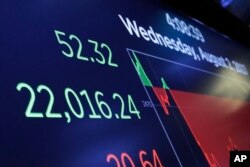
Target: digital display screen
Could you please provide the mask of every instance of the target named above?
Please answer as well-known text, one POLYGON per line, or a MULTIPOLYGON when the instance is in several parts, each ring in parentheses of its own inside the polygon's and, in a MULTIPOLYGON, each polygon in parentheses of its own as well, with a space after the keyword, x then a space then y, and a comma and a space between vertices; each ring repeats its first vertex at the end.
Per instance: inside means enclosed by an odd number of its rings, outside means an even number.
POLYGON ((158 1, 151 0, 137 1, 115 1, 107 0, 83 1, 55 0, 47 1, 3 2, 0 8, 1 31, 0 68, 1 83, 0 90, 1 117, 0 126, 1 130, 0 141, 0 166, 53 167, 153 167, 203 167, 210 166, 229 167, 229 150, 250 150, 250 88, 249 75, 250 49, 245 47, 194 19, 170 8, 163 8, 158 1))

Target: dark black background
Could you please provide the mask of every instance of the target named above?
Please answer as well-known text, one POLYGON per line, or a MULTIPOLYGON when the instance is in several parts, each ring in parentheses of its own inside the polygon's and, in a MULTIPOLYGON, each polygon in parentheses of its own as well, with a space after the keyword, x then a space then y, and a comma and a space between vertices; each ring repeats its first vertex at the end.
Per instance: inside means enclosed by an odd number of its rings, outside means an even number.
POLYGON ((237 18, 231 13, 227 10, 223 8, 216 3, 212 0, 161 0, 162 4, 166 6, 171 6, 191 16, 200 20, 209 26, 212 27, 220 32, 229 36, 233 39, 238 41, 247 46, 250 47, 250 29, 246 23, 237 18))

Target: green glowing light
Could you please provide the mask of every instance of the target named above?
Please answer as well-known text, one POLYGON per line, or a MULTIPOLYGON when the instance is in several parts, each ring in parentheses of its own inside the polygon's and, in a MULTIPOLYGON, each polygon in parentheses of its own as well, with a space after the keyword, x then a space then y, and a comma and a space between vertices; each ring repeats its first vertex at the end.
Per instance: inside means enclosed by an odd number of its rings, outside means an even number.
POLYGON ((108 51, 109 55, 108 58, 109 56, 108 61, 108 65, 115 67, 118 67, 118 64, 112 62, 112 52, 109 46, 104 43, 102 43, 101 46, 101 48, 106 48, 108 51))
POLYGON ((165 81, 163 77, 161 77, 161 81, 163 85, 164 90, 165 89, 169 89, 169 88, 165 81))
POLYGON ((43 113, 38 113, 32 112, 33 107, 35 102, 36 96, 35 98, 35 93, 32 87, 26 83, 21 82, 20 84, 19 82, 16 88, 19 92, 20 91, 24 88, 25 88, 29 91, 30 95, 30 99, 28 105, 26 109, 25 114, 26 117, 37 118, 41 118, 45 117, 43 115, 43 113))
POLYGON ((152 83, 151 82, 147 76, 139 60, 133 51, 133 56, 135 60, 134 60, 131 58, 132 61, 134 66, 135 67, 138 74, 141 80, 145 86, 149 86, 152 87, 152 83))
POLYGON ((131 95, 128 95, 128 99, 129 109, 130 113, 133 114, 137 115, 138 119, 141 119, 140 114, 140 112, 136 107, 131 95))
POLYGON ((71 118, 69 113, 66 111, 65 110, 64 114, 67 120, 67 123, 70 123, 71 122, 71 118))
POLYGON ((95 97, 95 104, 97 104, 99 114, 96 112, 92 102, 88 94, 87 90, 82 90, 79 94, 72 89, 67 87, 64 91, 64 96, 70 111, 64 111, 63 115, 59 113, 52 112, 55 100, 55 97, 52 90, 47 86, 42 84, 37 86, 37 93, 41 94, 42 93, 46 93, 48 96, 48 102, 45 114, 32 111, 36 100, 36 93, 32 87, 28 84, 22 82, 17 84, 16 88, 19 92, 24 89, 29 91, 30 97, 25 113, 25 116, 31 118, 60 118, 65 117, 68 123, 72 122, 71 121, 71 116, 72 114, 76 117, 80 119, 84 117, 84 108, 82 103, 79 97, 85 97, 85 99, 89 105, 92 113, 89 114, 89 118, 94 119, 102 118, 111 119, 113 114, 118 119, 131 119, 132 114, 137 115, 138 119, 141 119, 140 112, 136 107, 131 95, 128 95, 127 98, 128 106, 125 105, 124 99, 121 95, 117 93, 113 93, 112 98, 120 104, 120 111, 116 111, 116 113, 114 113, 108 103, 104 99, 103 101, 104 95, 101 91, 95 91, 94 95, 95 97), (77 103, 73 103, 74 100, 77 103), (127 114, 124 112, 128 111, 127 114), (128 107, 128 110, 125 109, 128 107))
POLYGON ((88 58, 81 55, 82 53, 82 44, 79 38, 76 36, 72 34, 69 36, 69 38, 70 40, 75 39, 76 40, 78 44, 77 59, 81 60, 88 61, 88 58))
POLYGON ((88 57, 82 53, 83 51, 83 46, 81 40, 77 36, 73 34, 67 35, 63 32, 58 30, 54 30, 55 35, 57 40, 60 45, 64 46, 64 49, 66 49, 67 47, 68 52, 62 49, 62 54, 66 56, 67 57, 71 58, 75 57, 80 60, 87 61, 91 60, 91 62, 97 62, 100 64, 104 65, 108 65, 112 67, 118 67, 118 64, 114 63, 112 59, 113 54, 110 48, 107 44, 103 43, 99 44, 98 41, 88 39, 88 43, 94 45, 94 53, 95 51, 96 55, 94 55, 95 59, 92 57, 88 57), (70 44, 69 40, 73 41, 73 40, 77 42, 78 46, 77 52, 75 56, 75 54, 73 48, 70 44), (107 52, 103 52, 103 48, 107 50, 107 52), (108 56, 106 56, 106 55, 108 51, 108 56), (67 38, 68 36, 68 40, 67 38))
POLYGON ((105 64, 106 61, 104 55, 103 56, 102 52, 99 51, 98 47, 99 45, 97 41, 92 40, 88 39, 88 42, 94 45, 94 52, 98 55, 99 55, 101 59, 97 59, 96 57, 96 61, 101 64, 105 64))
POLYGON ((65 97, 68 105, 72 113, 78 118, 79 118, 79 119, 84 117, 84 111, 80 100, 77 94, 70 88, 66 88, 65 91, 65 97), (80 110, 80 113, 77 113, 73 107, 71 103, 71 101, 69 97, 69 93, 70 95, 71 93, 77 102, 80 110))
MULTIPOLYGON (((121 103, 121 111, 120 109, 121 115, 120 114, 121 118, 122 119, 131 119, 131 116, 130 115, 126 115, 124 114, 125 110, 125 107, 123 98, 117 93, 113 93, 113 97, 112 95, 113 99, 119 99, 121 103)), ((116 118, 119 118, 119 115, 116 114, 116 118)))
POLYGON ((104 95, 102 92, 98 91, 96 91, 95 94, 95 99, 98 107, 102 114, 105 118, 110 119, 112 118, 112 112, 108 104, 104 101, 99 99, 100 95, 102 98, 104 95), (105 110, 109 113, 105 113, 103 108, 105 107, 107 110, 105 110))
POLYGON ((67 47, 69 51, 70 52, 64 52, 66 51, 62 50, 63 55, 65 55, 67 57, 71 58, 75 55, 74 54, 73 50, 69 43, 65 42, 67 41, 62 40, 60 36, 65 36, 67 35, 63 32, 56 30, 54 30, 58 43, 67 47))
POLYGON ((92 114, 89 115, 89 118, 96 119, 100 119, 101 117, 102 116, 96 113, 91 101, 88 94, 86 90, 82 90, 80 93, 80 95, 85 97, 90 107, 92 114))
POLYGON ((59 113, 52 113, 52 109, 54 104, 54 99, 55 99, 52 91, 51 90, 51 89, 44 85, 39 85, 37 88, 37 92, 41 93, 43 90, 47 92, 48 93, 50 98, 49 101, 46 111, 45 115, 46 115, 47 118, 62 118, 62 115, 59 113))

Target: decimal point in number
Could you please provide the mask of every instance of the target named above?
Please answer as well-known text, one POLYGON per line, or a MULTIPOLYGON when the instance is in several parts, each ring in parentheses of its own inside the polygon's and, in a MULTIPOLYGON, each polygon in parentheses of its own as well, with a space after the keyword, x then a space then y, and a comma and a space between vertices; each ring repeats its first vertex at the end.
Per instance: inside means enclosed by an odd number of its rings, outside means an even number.
POLYGON ((67 120, 67 123, 70 123, 71 122, 71 118, 68 112, 66 111, 65 110, 64 114, 67 120))
POLYGON ((119 115, 117 114, 115 114, 115 116, 118 120, 119 119, 119 115))
POLYGON ((94 58, 92 57, 89 59, 93 62, 95 62, 94 58))

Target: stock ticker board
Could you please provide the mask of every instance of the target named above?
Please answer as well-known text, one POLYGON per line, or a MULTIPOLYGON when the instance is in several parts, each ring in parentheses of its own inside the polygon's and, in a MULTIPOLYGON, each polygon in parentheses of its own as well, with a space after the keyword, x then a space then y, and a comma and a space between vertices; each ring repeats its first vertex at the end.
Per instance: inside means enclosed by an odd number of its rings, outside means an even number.
POLYGON ((170 8, 163 8, 158 1, 151 0, 139 1, 115 1, 107 0, 83 1, 55 0, 49 1, 2 2, 0 9, 1 30, 0 35, 0 74, 1 78, 0 91, 1 114, 0 119, 0 166, 7 167, 23 166, 28 167, 164 167, 225 167, 229 166, 229 150, 250 150, 250 95, 249 72, 250 50, 198 21, 170 8))

